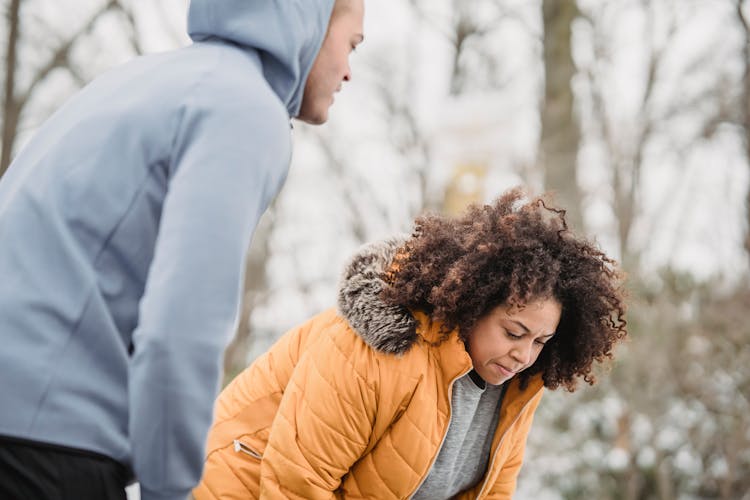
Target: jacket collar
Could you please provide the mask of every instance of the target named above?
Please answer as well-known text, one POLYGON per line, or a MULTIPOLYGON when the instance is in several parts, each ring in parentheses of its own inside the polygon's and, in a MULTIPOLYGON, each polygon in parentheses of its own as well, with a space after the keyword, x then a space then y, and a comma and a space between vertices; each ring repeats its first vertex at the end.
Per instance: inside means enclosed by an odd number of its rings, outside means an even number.
POLYGON ((407 235, 398 235, 382 241, 363 246, 354 255, 346 267, 341 280, 338 299, 339 312, 348 322, 354 331, 374 350, 390 354, 403 355, 421 339, 439 347, 434 351, 447 375, 452 376, 468 371, 472 366, 470 358, 457 332, 452 332, 447 339, 443 340, 440 323, 432 320, 429 316, 421 311, 412 311, 407 308, 387 304, 381 299, 380 295, 386 285, 382 278, 384 272, 390 267, 397 252, 408 240, 407 235))
POLYGON ((338 311, 345 318, 356 333, 374 350, 391 354, 401 355, 408 351, 417 341, 419 337, 418 332, 419 322, 408 308, 386 304, 379 296, 386 286, 382 278, 383 273, 388 269, 397 251, 409 238, 405 235, 400 235, 381 241, 363 246, 353 256, 345 269, 340 282, 338 298, 338 311))

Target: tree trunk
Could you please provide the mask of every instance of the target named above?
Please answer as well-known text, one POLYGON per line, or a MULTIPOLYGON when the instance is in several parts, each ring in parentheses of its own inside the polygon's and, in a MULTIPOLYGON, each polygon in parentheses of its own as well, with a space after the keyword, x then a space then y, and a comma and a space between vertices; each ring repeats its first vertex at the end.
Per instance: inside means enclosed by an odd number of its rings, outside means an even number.
POLYGON ((541 109, 542 132, 541 137, 541 163, 544 169, 544 177, 545 189, 555 192, 555 201, 567 211, 567 219, 570 226, 579 230, 583 230, 583 222, 581 210, 581 193, 577 182, 576 167, 580 135, 579 125, 574 110, 574 100, 571 81, 576 71, 572 56, 571 31, 572 23, 579 14, 575 0, 542 0, 544 29, 543 46, 545 73, 545 88, 544 103, 541 109))
POLYGON ((6 48, 4 93, 3 104, 3 118, 2 141, 0 148, 0 178, 4 173, 11 162, 14 141, 18 125, 20 107, 15 96, 15 77, 17 61, 17 45, 19 34, 19 22, 20 0, 11 0, 7 14, 7 20, 8 36, 6 48))
MULTIPOLYGON (((740 105, 741 113, 740 122, 744 132, 746 161, 750 167, 750 28, 748 21, 743 12, 744 0, 737 0, 736 6, 738 18, 742 29, 744 45, 743 46, 743 74, 742 89, 740 99, 740 105)), ((745 203, 745 223, 746 223, 744 244, 748 256, 750 259, 750 187, 748 187, 745 203)))
POLYGON ((464 72, 461 70, 460 59, 463 53, 465 40, 476 30, 467 14, 467 10, 464 4, 465 0, 453 0, 453 8, 454 20, 453 24, 454 40, 454 49, 449 95, 454 96, 462 95, 465 78, 464 72))

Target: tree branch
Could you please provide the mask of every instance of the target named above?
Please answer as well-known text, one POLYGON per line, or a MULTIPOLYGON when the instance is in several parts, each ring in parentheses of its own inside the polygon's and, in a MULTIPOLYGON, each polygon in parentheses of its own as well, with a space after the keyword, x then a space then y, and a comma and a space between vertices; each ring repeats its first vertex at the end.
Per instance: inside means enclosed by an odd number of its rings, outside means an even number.
POLYGON ((25 92, 18 98, 19 108, 23 108, 31 96, 35 88, 55 69, 68 66, 70 53, 72 48, 79 38, 91 31, 100 17, 112 9, 117 8, 119 4, 119 0, 110 0, 90 17, 88 21, 82 27, 59 46, 53 53, 47 63, 38 70, 32 78, 31 82, 25 92))
POLYGON ((131 28, 128 34, 128 38, 133 51, 138 55, 142 55, 144 51, 137 34, 137 25, 133 11, 119 0, 112 0, 112 8, 119 10, 124 15, 128 22, 129 27, 131 28))
POLYGON ((3 107, 3 124, 2 141, 0 157, 0 178, 3 175, 10 163, 11 153, 18 124, 18 119, 20 112, 19 102, 15 98, 15 78, 17 63, 17 44, 19 36, 20 25, 20 0, 11 0, 7 15, 8 33, 8 40, 6 45, 5 72, 3 107))

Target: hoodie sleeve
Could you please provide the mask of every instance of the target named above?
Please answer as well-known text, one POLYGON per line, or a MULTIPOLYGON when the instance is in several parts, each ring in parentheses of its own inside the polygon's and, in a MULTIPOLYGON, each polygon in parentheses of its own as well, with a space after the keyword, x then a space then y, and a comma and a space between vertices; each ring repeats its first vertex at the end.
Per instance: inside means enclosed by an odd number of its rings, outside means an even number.
POLYGON ((267 88, 245 88, 241 94, 255 96, 254 101, 243 103, 231 98, 231 91, 214 82, 194 92, 175 118, 177 128, 169 167, 171 177, 162 212, 154 256, 140 306, 139 323, 133 335, 134 349, 129 375, 129 427, 134 467, 143 500, 184 499, 201 476, 206 435, 212 418, 212 406, 220 385, 222 352, 234 331, 243 278, 245 255, 257 221, 279 189, 286 175, 290 157, 290 138, 288 117, 283 107, 267 88))

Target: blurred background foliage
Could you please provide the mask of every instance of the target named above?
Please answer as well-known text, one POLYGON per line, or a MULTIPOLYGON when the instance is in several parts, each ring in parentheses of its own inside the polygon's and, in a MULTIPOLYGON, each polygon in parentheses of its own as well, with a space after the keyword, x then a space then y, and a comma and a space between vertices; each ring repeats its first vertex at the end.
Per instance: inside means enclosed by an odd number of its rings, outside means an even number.
MULTIPOLYGON (((410 231, 412 217, 426 210, 456 214, 469 203, 488 201, 513 185, 526 185, 532 194, 551 190, 576 229, 585 232, 622 263, 629 275, 629 342, 619 350, 617 362, 603 368, 595 387, 581 386, 577 393, 552 392, 543 400, 531 436, 516 498, 555 499, 750 499, 750 327, 745 317, 750 307, 748 223, 750 219, 750 0, 401 0, 367 3, 366 42, 353 58, 354 79, 339 96, 329 124, 316 128, 294 123, 294 162, 283 193, 262 220, 249 253, 241 322, 224 361, 228 381, 292 325, 334 303, 338 274, 348 255, 360 244, 396 232, 410 231)), ((0 46, 3 70, 0 175, 34 130, 70 95, 101 72, 136 55, 184 45, 186 0, 0 0, 0 46)))

